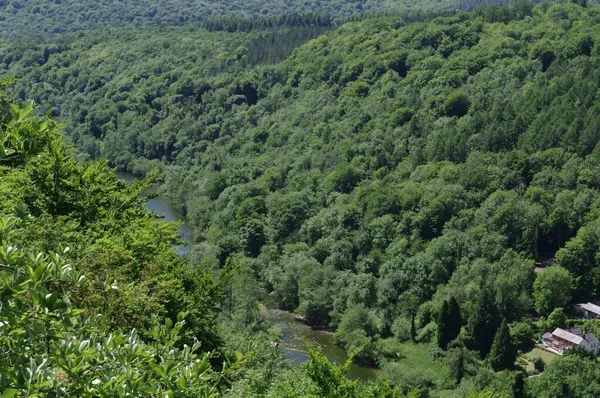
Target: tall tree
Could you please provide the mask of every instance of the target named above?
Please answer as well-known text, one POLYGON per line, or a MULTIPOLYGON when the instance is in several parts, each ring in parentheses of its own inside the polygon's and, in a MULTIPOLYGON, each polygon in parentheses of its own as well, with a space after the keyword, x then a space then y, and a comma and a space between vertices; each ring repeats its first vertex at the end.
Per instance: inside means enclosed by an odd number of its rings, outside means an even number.
POLYGON ((494 371, 499 371, 513 368, 516 358, 516 350, 512 343, 510 336, 510 331, 506 319, 504 319, 500 327, 496 333, 488 358, 489 363, 494 371))
POLYGON ((410 337, 413 342, 416 341, 416 335, 415 318, 417 311, 419 307, 419 298, 415 292, 411 291, 406 291, 399 296, 399 302, 404 312, 409 316, 410 320, 410 337))
POLYGON ((449 324, 449 328, 450 342, 458 337, 460 333, 462 320, 461 317, 460 307, 455 297, 453 295, 448 302, 449 324))
POLYGON ((449 343, 458 337, 460 333, 461 324, 460 309, 455 298, 452 296, 449 302, 445 300, 444 301, 438 317, 437 324, 438 328, 437 339, 438 345, 441 349, 446 350, 449 343))
POLYGON ((449 308, 448 301, 444 300, 438 317, 437 326, 437 343, 439 348, 446 350, 447 346, 450 341, 449 330, 449 308))
POLYGON ((491 289, 483 285, 482 290, 473 312, 469 320, 469 325, 468 325, 472 349, 479 351, 481 358, 485 358, 490 351, 498 327, 497 318, 497 309, 491 293, 491 289))

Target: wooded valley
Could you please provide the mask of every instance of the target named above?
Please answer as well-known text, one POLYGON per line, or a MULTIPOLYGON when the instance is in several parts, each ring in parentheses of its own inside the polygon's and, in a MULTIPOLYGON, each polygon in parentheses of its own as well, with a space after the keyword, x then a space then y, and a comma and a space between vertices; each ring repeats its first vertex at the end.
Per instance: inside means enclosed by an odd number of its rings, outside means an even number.
POLYGON ((598 300, 600 290, 600 6, 586 2, 490 4, 460 2, 418 3, 384 1, 267 3, 261 1, 199 2, 78 3, 69 13, 61 10, 72 2, 4 1, 0 25, 15 27, 0 43, 0 73, 4 79, 0 131, 5 154, 0 157, 0 330, 1 387, 19 396, 100 396, 135 395, 261 397, 599 397, 600 363, 585 350, 571 349, 564 356, 542 351, 542 335, 558 328, 580 328, 582 333, 600 335, 600 321, 576 316, 573 305, 598 300), (332 364, 315 348, 304 365, 292 366, 277 347, 278 333, 264 320, 260 294, 272 295, 280 309, 290 311, 314 328, 328 330, 356 363, 381 369, 376 383, 347 380, 344 366, 332 364), (142 193, 152 182, 184 213, 197 238, 189 255, 178 257, 176 227, 144 211, 142 193), (25 34, 22 14, 36 15, 34 32, 49 32, 42 38, 25 34), (118 180, 109 166, 143 178, 130 186, 118 180))

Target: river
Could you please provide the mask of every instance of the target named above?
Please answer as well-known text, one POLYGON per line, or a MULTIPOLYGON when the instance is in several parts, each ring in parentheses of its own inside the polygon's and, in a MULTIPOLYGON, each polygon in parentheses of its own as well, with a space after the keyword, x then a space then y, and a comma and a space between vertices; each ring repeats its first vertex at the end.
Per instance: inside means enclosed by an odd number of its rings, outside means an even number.
MULTIPOLYGON (((147 209, 163 216, 165 221, 182 221, 185 223, 179 228, 179 232, 183 241, 188 242, 192 242, 192 230, 185 222, 185 216, 175 208, 167 197, 152 189, 147 193, 154 193, 157 195, 146 202, 147 209)), ((136 178, 133 174, 121 172, 117 172, 117 177, 122 180, 128 183, 132 183, 136 178)), ((192 246, 189 244, 178 247, 178 251, 181 256, 191 250, 192 246)))
MULTIPOLYGON (((281 345, 285 352, 287 358, 293 363, 299 364, 307 361, 307 344, 319 346, 326 357, 331 361, 338 364, 343 364, 347 358, 346 351, 334 343, 333 334, 320 330, 316 330, 294 318, 292 313, 278 309, 273 298, 265 294, 260 300, 265 308, 264 319, 281 333, 281 345)), ((185 222, 185 217, 173 206, 168 198, 155 191, 149 191, 158 195, 147 201, 147 209, 163 216, 165 221, 180 221, 184 222, 179 231, 183 240, 191 243, 192 229, 185 222)), ((352 364, 348 375, 349 379, 366 381, 376 379, 379 370, 352 364)), ((117 177, 131 184, 136 177, 128 173, 118 172, 117 177)), ((192 245, 180 246, 178 251, 182 255, 191 250, 192 245)))
MULTIPOLYGON (((334 343, 334 338, 332 333, 314 329, 302 322, 296 319, 292 313, 278 309, 274 300, 271 296, 264 294, 261 301, 265 308, 264 318, 269 324, 280 331, 281 335, 281 342, 280 346, 284 349, 287 359, 293 363, 300 364, 307 360, 307 345, 318 346, 321 348, 322 352, 331 362, 339 364, 345 363, 347 356, 346 351, 334 343)), ((379 370, 358 365, 354 363, 351 366, 347 377, 353 380, 359 380, 363 381, 374 380, 377 378, 379 370)))

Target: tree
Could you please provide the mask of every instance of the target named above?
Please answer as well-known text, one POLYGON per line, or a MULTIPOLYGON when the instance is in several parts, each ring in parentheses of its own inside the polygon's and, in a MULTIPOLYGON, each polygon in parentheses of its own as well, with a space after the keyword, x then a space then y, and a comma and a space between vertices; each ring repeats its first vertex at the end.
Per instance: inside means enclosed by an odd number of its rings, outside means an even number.
POLYGON ((545 365, 545 364, 542 358, 538 357, 535 357, 532 362, 533 362, 534 368, 536 371, 540 372, 540 373, 544 371, 545 365))
POLYGON ((527 385, 527 389, 529 396, 539 398, 595 397, 600 396, 600 384, 596 376, 600 370, 598 362, 582 358, 575 355, 567 355, 557 357, 551 362, 546 365, 543 373, 536 377, 528 380, 527 385))
POLYGON ((253 257, 257 257, 260 253, 261 248, 266 242, 266 236, 263 224, 259 220, 253 219, 246 224, 243 233, 242 238, 242 242, 243 246, 248 254, 253 257))
POLYGON ((488 358, 489 363, 494 371, 498 371, 512 369, 516 360, 516 351, 512 343, 508 326, 506 319, 505 318, 497 331, 488 358))
POLYGON ((370 310, 361 305, 349 307, 343 315, 339 326, 335 336, 336 341, 342 343, 345 348, 350 352, 354 352, 358 359, 368 363, 373 363, 374 359, 374 348, 373 343, 377 333, 376 318, 370 310))
POLYGON ((462 321, 460 307, 455 297, 453 295, 449 301, 449 334, 451 341, 457 338, 460 334, 462 321))
POLYGON ((559 327, 563 328, 566 326, 568 318, 564 312, 563 308, 557 308, 552 311, 548 317, 546 321, 547 328, 552 330, 559 327))
POLYGON ((406 291, 399 296, 398 300, 403 312, 409 316, 410 320, 410 337, 413 342, 416 341, 416 334, 415 319, 417 311, 419 307, 419 300, 417 295, 412 291, 406 291))
POLYGON ((589 351, 583 347, 581 346, 574 346, 568 350, 565 354, 565 355, 574 356, 585 359, 588 359, 595 362, 596 360, 596 356, 593 351, 589 351))
POLYGON ((446 350, 450 340, 449 335, 448 315, 449 317, 448 301, 444 300, 438 317, 437 326, 437 343, 439 348, 446 350))
POLYGON ((442 307, 439 314, 437 323, 438 329, 437 339, 438 345, 441 349, 445 350, 450 342, 457 338, 460 332, 461 323, 460 316, 460 309, 455 298, 451 296, 450 302, 444 300, 442 307))
POLYGON ((459 345, 448 352, 447 359, 448 368, 450 377, 457 387, 461 382, 465 374, 465 355, 464 351, 465 349, 463 345, 459 345))
POLYGON ((524 372, 518 371, 515 375, 514 381, 512 387, 512 394, 513 398, 526 398, 527 394, 525 390, 525 380, 526 374, 525 376, 524 372))
POLYGON ((490 351, 498 325, 498 312, 491 294, 489 287, 483 286, 477 302, 469 321, 468 328, 473 349, 479 351, 481 358, 485 358, 490 351))
POLYGON ((568 270, 560 266, 546 267, 542 272, 537 274, 533 288, 533 293, 535 301, 535 307, 538 312, 543 315, 547 315, 558 307, 562 307, 568 303, 571 298, 571 294, 573 286, 573 278, 568 270))
MULTIPOLYGON (((0 299, 0 316, 3 332, 0 336, 0 349, 5 355, 0 363, 0 388, 6 396, 24 396, 45 395, 59 384, 62 394, 79 396, 158 395, 173 393, 183 395, 205 395, 215 391, 222 375, 212 369, 210 362, 214 354, 199 351, 200 343, 196 340, 192 347, 180 348, 178 342, 182 337, 185 314, 178 313, 176 323, 167 317, 162 323, 156 318, 149 320, 146 342, 137 331, 105 333, 95 322, 99 315, 90 318, 83 315, 83 311, 74 307, 72 303, 79 292, 87 290, 92 279, 70 265, 70 250, 66 249, 59 253, 34 251, 39 255, 33 256, 14 247, 12 239, 0 239, 0 250, 9 255, 3 259, 0 284, 3 293, 0 299), (8 274, 5 270, 15 270, 8 274), (30 373, 28 378, 21 376, 30 373)), ((7 218, 0 218, 0 237, 9 237, 8 230, 22 233, 27 223, 7 218)), ((105 300, 120 290, 112 278, 107 278, 103 286, 99 286, 105 300)))
POLYGON ((513 344, 516 348, 525 352, 531 348, 534 344, 534 333, 531 326, 528 322, 522 321, 524 322, 518 322, 511 325, 511 337, 513 344))
POLYGON ((444 113, 448 116, 452 116, 461 117, 467 114, 471 105, 471 101, 469 97, 462 91, 457 91, 449 95, 444 105, 444 113))

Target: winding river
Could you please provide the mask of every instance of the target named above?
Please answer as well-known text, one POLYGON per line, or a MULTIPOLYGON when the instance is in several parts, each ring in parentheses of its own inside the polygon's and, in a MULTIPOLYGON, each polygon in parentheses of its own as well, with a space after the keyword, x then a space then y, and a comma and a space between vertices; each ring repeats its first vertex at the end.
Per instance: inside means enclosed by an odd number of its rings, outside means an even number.
MULTIPOLYGON (((319 346, 324 354, 331 362, 342 364, 347 360, 347 352, 334 343, 333 334, 320 330, 316 330, 296 319, 292 313, 278 309, 273 298, 266 294, 261 299, 264 309, 263 316, 267 322, 280 332, 281 339, 280 343, 285 352, 286 356, 292 363, 299 364, 307 360, 307 345, 319 346)), ((171 203, 167 197, 159 194, 146 202, 147 210, 163 216, 165 221, 180 221, 184 222, 179 231, 183 240, 187 242, 191 242, 192 229, 185 222, 185 218, 171 203)), ((349 379, 366 381, 376 379, 379 370, 352 364, 348 375, 349 379)), ((116 175, 121 179, 129 183, 133 182, 136 178, 132 174, 120 172, 116 175)), ((191 244, 179 247, 178 251, 182 255, 191 250, 191 244)))

